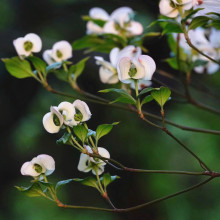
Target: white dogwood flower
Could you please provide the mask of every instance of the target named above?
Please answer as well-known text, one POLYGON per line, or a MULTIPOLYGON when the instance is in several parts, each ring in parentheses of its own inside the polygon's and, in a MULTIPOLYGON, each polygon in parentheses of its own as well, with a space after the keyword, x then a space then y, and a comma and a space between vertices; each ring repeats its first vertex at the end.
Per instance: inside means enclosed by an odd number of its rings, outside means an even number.
POLYGON ((87 121, 91 118, 91 114, 92 115, 88 106, 85 102, 77 99, 73 102, 73 106, 75 110, 74 119, 75 123, 78 124, 81 122, 83 122, 87 121))
POLYGON ((58 133, 63 124, 64 120, 63 117, 56 106, 50 108, 50 112, 44 115, 43 120, 43 125, 46 131, 50 133, 58 133))
POLYGON ((131 18, 134 13, 134 12, 131 8, 127 7, 121 7, 112 12, 109 19, 105 24, 103 28, 104 32, 113 34, 120 35, 134 36, 139 35, 143 33, 143 26, 138 22, 132 20, 131 18))
POLYGON ((114 65, 113 64, 111 58, 110 61, 112 62, 105 61, 102 57, 96 56, 95 55, 96 63, 97 65, 101 65, 100 70, 99 68, 99 73, 100 79, 102 83, 113 84, 117 83, 119 80, 118 81, 117 71, 114 65))
MULTIPOLYGON (((79 162, 78 166, 78 170, 84 172, 88 172, 92 170, 92 172, 95 176, 96 175, 96 171, 98 175, 101 175, 104 171, 104 167, 106 164, 105 162, 100 159, 91 157, 86 154, 81 153, 79 162)), ((106 158, 110 158, 110 155, 108 151, 104 148, 100 147, 98 147, 98 151, 99 155, 106 158)), ((86 148, 89 153, 93 153, 92 149, 88 146, 86 146, 86 148)))
MULTIPOLYGON (((191 41, 193 45, 194 45, 201 51, 212 58, 216 60, 220 59, 220 41, 219 39, 220 35, 220 31, 218 31, 213 28, 209 31, 207 31, 204 29, 200 27, 197 28, 189 31, 188 34, 191 41)), ((179 44, 180 46, 189 57, 192 57, 192 61, 201 60, 207 62, 205 65, 196 66, 194 69, 196 73, 203 73, 207 72, 208 74, 212 74, 216 72, 219 68, 219 65, 209 60, 209 59, 193 50, 192 49, 186 42, 184 35, 185 34, 179 34, 179 44)), ((177 34, 173 34, 175 40, 177 41, 177 34)))
POLYGON ((52 50, 46 50, 44 51, 42 56, 44 60, 45 60, 48 65, 50 65, 56 62, 52 57, 52 50))
MULTIPOLYGON (((109 15, 104 9, 97 7, 93 7, 95 8, 91 8, 89 12, 89 16, 93 19, 96 19, 106 21, 109 19, 109 15)), ((96 24, 92 21, 88 21, 87 24, 87 34, 99 34, 103 33, 103 28, 100 26, 96 24)))
POLYGON ((65 61, 70 58, 72 57, 72 47, 70 43, 64 40, 62 41, 56 42, 53 46, 51 50, 46 50, 44 53, 43 57, 48 64, 50 65, 51 63, 51 61, 56 62, 61 62, 65 61))
POLYGON ((55 163, 54 159, 50 156, 45 154, 42 154, 35 157, 30 161, 24 163, 21 168, 21 174, 27 176, 31 176, 35 178, 39 178, 38 177, 41 179, 40 175, 42 174, 49 175, 53 173, 55 169, 55 163))
POLYGON ((42 42, 39 36, 33 33, 30 33, 24 36, 25 37, 20 37, 14 40, 13 43, 17 53, 20 56, 24 56, 26 57, 32 54, 32 53, 36 53, 40 51, 42 47, 42 42))
POLYGON ((216 13, 220 13, 220 1, 218 0, 197 0, 197 3, 195 9, 199 8, 203 8, 204 9, 199 11, 194 15, 197 16, 203 16, 208 13, 212 12, 216 13))
POLYGON ((71 126, 76 126, 77 124, 75 120, 74 121, 74 117, 76 113, 76 111, 72 103, 68 102, 62 102, 58 105, 57 109, 61 114, 63 116, 63 120, 64 124, 73 127, 71 126))
POLYGON ((193 7, 198 4, 198 0, 180 0, 182 1, 176 0, 161 0, 159 4, 159 6, 160 14, 164 15, 168 17, 174 18, 178 16, 179 14, 179 9, 177 8, 181 7, 183 11, 191 9, 193 7))
POLYGON ((149 56, 145 55, 142 55, 137 58, 124 57, 120 59, 117 65, 117 68, 119 80, 123 82, 124 83, 131 83, 131 79, 138 79, 151 80, 152 78, 152 76, 156 69, 156 65, 153 59, 149 56))
POLYGON ((100 78, 103 83, 112 84, 114 84, 118 82, 119 81, 117 73, 117 62, 123 57, 137 57, 141 55, 141 48, 139 47, 136 48, 135 46, 131 45, 129 45, 121 50, 118 48, 117 47, 112 49, 109 55, 110 62, 106 61, 101 57, 96 56, 95 58, 96 60, 96 64, 101 66, 99 70, 99 72, 100 78))

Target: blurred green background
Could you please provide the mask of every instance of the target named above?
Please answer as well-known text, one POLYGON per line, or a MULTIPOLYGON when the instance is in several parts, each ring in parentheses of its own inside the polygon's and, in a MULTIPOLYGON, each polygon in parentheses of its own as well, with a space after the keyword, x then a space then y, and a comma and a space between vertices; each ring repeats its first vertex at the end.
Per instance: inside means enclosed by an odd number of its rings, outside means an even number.
MULTIPOLYGON (((41 198, 28 198, 14 188, 15 185, 28 186, 31 178, 20 175, 20 168, 23 163, 40 154, 45 153, 53 156, 56 162, 56 171, 48 180, 54 182, 64 179, 85 177, 88 175, 77 171, 79 155, 72 147, 56 145, 56 141, 62 134, 49 135, 42 126, 42 118, 51 105, 58 105, 62 100, 73 101, 48 93, 36 82, 32 79, 19 80, 14 78, 7 73, 1 61, 0 66, 1 137, 0 159, 1 176, 0 219, 27 220, 65 219, 90 220, 102 219, 106 220, 131 219, 141 220, 150 219, 160 220, 167 219, 171 220, 202 219, 216 220, 220 219, 220 180, 216 179, 204 186, 191 192, 151 206, 130 213, 116 214, 92 211, 60 209, 53 204, 41 198)), ((86 34, 86 23, 80 19, 82 15, 86 15, 91 7, 102 7, 109 12, 121 6, 131 6, 137 13, 136 19, 143 23, 145 27, 153 20, 157 18, 158 12, 158 1, 152 0, 127 0, 95 1, 83 0, 0 0, 0 58, 11 57, 17 55, 11 42, 16 38, 31 32, 39 34, 43 42, 43 50, 50 48, 56 41, 65 40, 72 42, 86 34)), ((115 109, 88 103, 93 116, 88 123, 90 128, 95 129, 98 124, 117 121, 121 122, 111 133, 100 141, 100 146, 106 147, 110 151, 112 158, 116 159, 129 167, 151 169, 164 169, 200 171, 199 164, 176 143, 162 132, 145 124, 134 114, 115 109)), ((116 207, 125 208, 143 203, 177 191, 201 181, 201 177, 155 174, 140 174, 119 172, 107 166, 105 170, 122 178, 109 185, 109 194, 116 207)), ((185 125, 220 130, 220 123, 219 116, 197 109, 191 105, 174 102, 180 97, 174 97, 166 107, 166 115, 172 121, 185 125)), ((219 146, 220 137, 215 135, 194 133, 183 131, 173 127, 169 127, 171 131, 201 157, 213 170, 220 171, 219 146)), ((78 205, 88 205, 104 207, 109 207, 95 189, 83 186, 77 183, 71 183, 64 187, 59 196, 66 203, 78 205)), ((95 94, 106 86, 99 82, 98 69, 93 58, 97 54, 93 52, 79 83, 87 91, 95 94)), ((149 50, 151 55, 156 61, 158 68, 170 70, 162 60, 170 56, 165 37, 157 39, 146 40, 145 45, 149 50)), ((219 74, 210 76, 198 75, 194 77, 195 82, 202 81, 217 93, 220 83, 219 74)), ((73 93, 70 87, 50 76, 49 82, 56 88, 69 93, 73 93)), ((219 100, 213 99, 204 93, 196 93, 197 97, 204 102, 219 107, 219 100)), ((82 51, 73 51, 73 62, 76 62, 86 56, 82 51)), ((159 107, 155 104, 145 105, 149 111, 159 114, 159 107)), ((177 85, 164 81, 179 89, 177 85)), ((161 80, 166 80, 158 76, 154 76, 161 80)))

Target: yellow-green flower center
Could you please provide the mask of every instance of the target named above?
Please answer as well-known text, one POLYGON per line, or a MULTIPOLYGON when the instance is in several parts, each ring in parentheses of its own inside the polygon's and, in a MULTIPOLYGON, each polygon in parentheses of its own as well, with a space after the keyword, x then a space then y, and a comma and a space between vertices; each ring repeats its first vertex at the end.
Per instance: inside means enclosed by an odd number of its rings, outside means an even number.
POLYGON ((43 170, 41 166, 38 164, 34 164, 34 170, 38 173, 42 173, 42 169, 43 170))
POLYGON ((27 41, 24 43, 24 47, 25 51, 29 51, 28 52, 32 50, 33 46, 33 43, 29 41, 27 41))

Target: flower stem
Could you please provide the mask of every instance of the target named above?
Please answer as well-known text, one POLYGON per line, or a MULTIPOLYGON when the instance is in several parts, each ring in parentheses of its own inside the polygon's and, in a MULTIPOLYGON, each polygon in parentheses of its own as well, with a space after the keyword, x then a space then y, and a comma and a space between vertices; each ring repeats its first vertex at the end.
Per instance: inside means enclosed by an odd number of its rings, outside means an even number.
MULTIPOLYGON (((97 147, 94 143, 91 136, 89 136, 89 140, 92 145, 94 149, 97 149, 97 147)), ((85 128, 88 130, 88 127, 86 123, 85 122, 83 123, 85 128)))
POLYGON ((68 126, 66 127, 69 134, 70 132, 71 135, 71 137, 72 141, 80 148, 77 150, 83 151, 84 149, 75 139, 73 136, 71 131, 69 127, 68 126))
POLYGON ((100 181, 100 180, 97 169, 95 169, 96 176, 99 187, 101 191, 102 196, 106 195, 105 194, 105 192, 100 181))

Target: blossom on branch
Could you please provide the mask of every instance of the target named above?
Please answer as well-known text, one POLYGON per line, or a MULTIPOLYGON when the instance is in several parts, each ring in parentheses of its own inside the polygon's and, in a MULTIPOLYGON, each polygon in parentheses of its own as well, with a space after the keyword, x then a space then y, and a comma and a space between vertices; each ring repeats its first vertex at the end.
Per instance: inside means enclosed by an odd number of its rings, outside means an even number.
POLYGON ((191 9, 193 7, 197 4, 198 4, 198 0, 161 0, 159 4, 160 14, 164 15, 168 17, 174 18, 178 16, 179 14, 179 9, 184 11, 187 10, 191 9))
POLYGON ((14 40, 13 43, 17 53, 19 56, 23 56, 26 57, 34 53, 40 52, 40 51, 42 47, 42 42, 40 38, 37 34, 31 33, 28 34, 23 37, 20 37, 14 40))
POLYGON ((64 125, 72 127, 77 125, 82 122, 88 121, 91 117, 91 115, 92 115, 88 106, 86 103, 80 100, 76 100, 72 103, 68 102, 62 102, 57 106, 53 106, 50 108, 50 112, 44 115, 43 120, 43 125, 46 131, 50 133, 58 133, 62 126, 64 125))
POLYGON ((135 21, 134 22, 132 18, 134 14, 134 12, 131 8, 127 7, 121 7, 112 12, 109 19, 104 26, 103 31, 104 29, 104 33, 109 33, 119 35, 126 36, 130 37, 131 36, 141 35, 143 32, 143 27, 141 23, 135 21))
POLYGON ((146 55, 142 55, 137 58, 124 57, 120 59, 117 65, 117 68, 119 80, 123 82, 124 83, 131 83, 131 79, 136 79, 151 80, 154 72, 155 72, 156 68, 156 66, 155 62, 150 56, 146 55))
MULTIPOLYGON (((104 21, 107 21, 109 19, 109 15, 104 9, 97 7, 95 7, 91 9, 90 8, 89 15, 92 19, 96 19, 104 21)), ((99 34, 103 33, 103 27, 100 26, 96 24, 92 21, 88 21, 87 24, 87 34, 99 34)))
POLYGON ((85 102, 78 99, 73 102, 73 106, 75 110, 75 112, 74 119, 77 125, 78 124, 81 122, 83 122, 87 121, 91 118, 91 114, 92 115, 88 106, 85 102))
POLYGON ((21 168, 21 174, 27 176, 31 176, 35 178, 41 178, 39 179, 43 178, 39 176, 42 174, 49 175, 53 173, 55 169, 55 163, 54 159, 50 156, 45 154, 42 154, 35 157, 30 161, 24 163, 21 168))
MULTIPOLYGON (((216 60, 220 60, 220 31, 213 28, 209 30, 204 29, 200 27, 197 28, 188 32, 189 38, 192 44, 205 54, 216 60)), ((218 64, 213 62, 204 56, 200 54, 191 48, 187 43, 185 39, 184 34, 180 33, 182 34, 179 34, 179 45, 188 56, 189 57, 191 57, 192 61, 201 60, 199 61, 204 61, 204 63, 205 64, 194 67, 194 71, 198 73, 203 73, 207 72, 208 74, 212 74, 218 71, 219 70, 219 66, 218 64)), ((173 35, 175 40, 177 41, 177 33, 173 35)))
POLYGON ((87 34, 101 34, 105 33, 118 35, 130 37, 132 36, 141 35, 143 32, 143 27, 140 23, 133 20, 134 15, 134 11, 129 7, 121 7, 113 11, 111 15, 108 14, 105 10, 101 8, 96 7, 89 10, 89 16, 92 20, 88 21, 87 24, 87 34), (94 20, 100 21, 102 21, 103 25, 96 23, 94 20))
MULTIPOLYGON (((103 160, 99 159, 94 157, 94 158, 87 155, 88 154, 81 153, 79 162, 78 166, 78 170, 84 172, 88 172, 92 170, 92 172, 95 176, 97 171, 98 176, 99 175, 101 175, 104 171, 104 167, 106 164, 103 160)), ((98 152, 100 156, 104 157, 109 159, 110 158, 110 154, 109 153, 105 148, 99 147, 98 148, 98 152)), ((85 146, 87 150, 89 153, 93 153, 92 149, 88 146, 85 146)))
POLYGON ((48 50, 44 51, 43 55, 43 59, 50 65, 55 62, 62 62, 68 60, 70 58, 72 58, 72 47, 70 43, 66 41, 62 40, 64 41, 60 41, 54 44, 51 50, 48 50))
POLYGON ((136 47, 132 45, 130 45, 120 50, 120 49, 116 47, 112 49, 109 56, 110 60, 110 62, 106 61, 101 57, 97 56, 95 57, 97 66, 98 65, 101 65, 99 72, 100 78, 103 83, 112 84, 114 84, 118 82, 119 81, 117 71, 117 64, 119 60, 123 57, 139 57, 141 54, 141 49, 140 47, 136 47))

